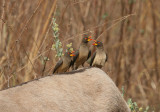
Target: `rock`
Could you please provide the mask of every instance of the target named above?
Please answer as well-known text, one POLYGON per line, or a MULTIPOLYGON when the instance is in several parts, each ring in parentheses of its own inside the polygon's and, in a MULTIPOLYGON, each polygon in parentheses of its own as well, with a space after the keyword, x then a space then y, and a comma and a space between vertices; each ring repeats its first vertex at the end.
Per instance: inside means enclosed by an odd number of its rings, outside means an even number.
POLYGON ((111 79, 107 74, 100 69, 96 68, 91 68, 87 69, 82 69, 68 73, 64 74, 60 74, 49 76, 36 80, 14 87, 4 90, 0 91, 0 110, 3 112, 130 112, 130 110, 127 105, 120 92, 111 79))

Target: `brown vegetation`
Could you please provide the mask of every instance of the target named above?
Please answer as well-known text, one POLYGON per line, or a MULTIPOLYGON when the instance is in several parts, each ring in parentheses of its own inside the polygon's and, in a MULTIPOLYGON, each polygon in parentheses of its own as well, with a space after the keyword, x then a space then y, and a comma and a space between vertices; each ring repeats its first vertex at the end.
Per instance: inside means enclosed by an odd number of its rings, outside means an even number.
POLYGON ((82 0, 16 0, 12 1, 6 0, 0 0, 0 88, 3 89, 9 86, 9 87, 43 76, 50 74, 57 60, 55 57, 55 52, 50 49, 53 42, 53 38, 51 24, 51 19, 56 8, 55 16, 60 29, 60 40, 62 40, 63 46, 67 43, 72 42, 75 49, 77 49, 82 36, 84 33, 91 34, 95 39, 97 38, 104 42, 105 49, 109 56, 109 60, 103 70, 110 75, 120 90, 124 85, 126 93, 125 94, 126 98, 131 97, 135 101, 142 106, 148 105, 152 107, 157 111, 160 110, 160 65, 159 57, 160 57, 159 47, 160 40, 159 36, 160 18, 160 0, 82 0), (45 57, 49 57, 50 60, 45 64, 45 57))

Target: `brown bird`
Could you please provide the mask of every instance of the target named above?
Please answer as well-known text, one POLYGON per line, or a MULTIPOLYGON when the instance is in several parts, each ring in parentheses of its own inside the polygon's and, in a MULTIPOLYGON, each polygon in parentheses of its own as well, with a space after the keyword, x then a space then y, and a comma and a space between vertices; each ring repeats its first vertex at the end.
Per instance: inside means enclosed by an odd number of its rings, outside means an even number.
POLYGON ((75 52, 75 56, 73 57, 72 68, 74 70, 76 70, 80 65, 84 66, 85 61, 87 61, 87 60, 91 55, 91 51, 90 51, 88 46, 88 42, 92 40, 91 37, 92 36, 88 36, 83 38, 79 48, 80 49, 75 52))
POLYGON ((62 55, 62 57, 57 63, 53 71, 53 75, 55 73, 64 73, 65 72, 70 68, 72 61, 71 57, 76 55, 72 54, 75 52, 73 51, 71 52, 69 51, 65 53, 63 57, 62 55))
POLYGON ((108 56, 105 52, 104 50, 103 43, 99 41, 93 40, 96 41, 92 44, 96 46, 96 50, 91 58, 90 66, 99 67, 97 68, 102 68, 105 64, 106 60, 107 62, 108 56))

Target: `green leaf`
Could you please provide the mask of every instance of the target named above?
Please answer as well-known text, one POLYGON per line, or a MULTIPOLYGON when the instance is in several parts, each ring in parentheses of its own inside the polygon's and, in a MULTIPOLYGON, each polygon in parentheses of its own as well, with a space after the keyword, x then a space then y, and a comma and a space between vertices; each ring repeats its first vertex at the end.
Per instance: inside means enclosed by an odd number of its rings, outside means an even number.
POLYGON ((62 43, 60 41, 59 43, 59 47, 62 47, 62 43))
POLYGON ((72 43, 68 44, 66 45, 69 49, 72 45, 72 43))
POLYGON ((48 57, 44 57, 45 62, 46 61, 49 61, 49 58, 48 57))
POLYGON ((127 102, 128 104, 132 103, 132 101, 130 97, 127 102))
POLYGON ((63 48, 60 48, 59 51, 60 52, 62 53, 63 52, 63 48))
POLYGON ((63 55, 63 51, 62 44, 59 39, 59 26, 56 22, 56 20, 53 16, 52 21, 52 27, 54 39, 55 44, 52 45, 52 49, 55 50, 56 50, 56 54, 55 57, 61 57, 63 55))
POLYGON ((57 40, 55 45, 56 51, 59 47, 59 40, 57 40))
POLYGON ((133 103, 135 107, 137 107, 137 103, 135 102, 133 103))
POLYGON ((142 28, 140 31, 141 34, 144 34, 145 32, 144 28, 143 30, 142 28))
POLYGON ((106 19, 104 18, 108 17, 108 13, 105 13, 102 17, 102 19, 106 19))
POLYGON ((125 92, 124 87, 123 85, 122 87, 122 96, 124 97, 125 92))
POLYGON ((136 0, 129 0, 129 4, 132 4, 136 2, 136 0))
POLYGON ((147 106, 146 109, 147 112, 149 110, 149 106, 147 106))
POLYGON ((70 51, 73 51, 73 48, 70 48, 70 51))

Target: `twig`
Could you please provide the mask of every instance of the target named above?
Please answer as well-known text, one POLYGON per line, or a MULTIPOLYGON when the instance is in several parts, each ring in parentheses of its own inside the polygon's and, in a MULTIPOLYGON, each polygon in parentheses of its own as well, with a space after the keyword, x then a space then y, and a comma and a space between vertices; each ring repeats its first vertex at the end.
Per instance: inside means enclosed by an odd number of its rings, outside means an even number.
POLYGON ((124 20, 131 16, 137 15, 135 14, 131 14, 123 17, 121 17, 123 18, 117 21, 117 22, 110 26, 104 31, 100 34, 102 35, 98 35, 100 36, 95 40, 97 40, 107 31, 115 26, 120 23, 124 20))

